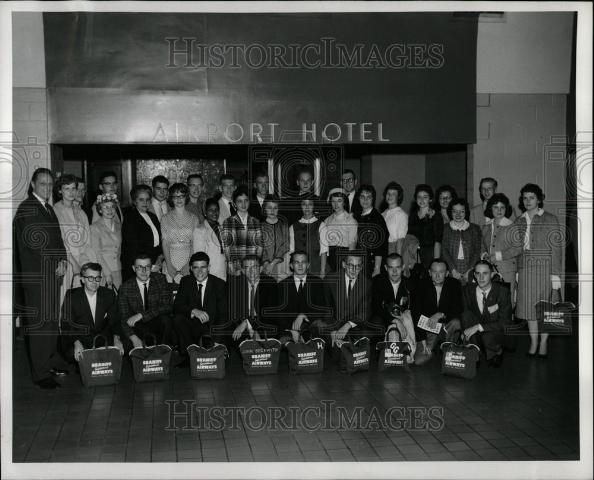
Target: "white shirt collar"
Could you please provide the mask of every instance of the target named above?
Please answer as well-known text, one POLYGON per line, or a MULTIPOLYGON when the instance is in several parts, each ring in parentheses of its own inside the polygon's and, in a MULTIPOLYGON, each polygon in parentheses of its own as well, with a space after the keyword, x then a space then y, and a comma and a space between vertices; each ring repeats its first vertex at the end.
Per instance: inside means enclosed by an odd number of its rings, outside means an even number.
POLYGON ((317 222, 317 218, 315 215, 309 219, 304 219, 302 216, 299 220, 299 223, 310 224, 315 222, 316 220, 317 222))
POLYGON ((136 280, 138 285, 141 290, 144 288, 144 284, 146 283, 148 289, 150 282, 150 276, 149 279, 145 282, 144 282, 140 280, 136 277, 136 280))
POLYGON ((38 195, 34 192, 32 192, 33 196, 44 206, 48 203, 47 201, 43 199, 38 195))
POLYGON ((204 288, 205 286, 206 288, 207 280, 208 282, 208 277, 206 277, 206 279, 202 281, 198 281, 196 278, 195 280, 197 284, 202 284, 204 288))
POLYGON ((449 225, 453 230, 464 231, 468 229, 470 224, 466 219, 461 226, 456 225, 452 219, 449 223, 449 225))
POLYGON ((492 284, 487 290, 482 290, 477 284, 476 290, 476 294, 478 299, 480 297, 482 300, 483 292, 488 296, 492 288, 492 284))
POLYGON ((355 280, 351 280, 345 272, 345 278, 347 289, 349 285, 349 282, 353 281, 353 288, 356 283, 358 278, 358 276, 355 280))
POLYGON ((307 274, 301 279, 300 279, 294 275, 293 276, 294 282, 296 286, 296 288, 299 288, 299 286, 302 280, 304 285, 307 283, 307 274))
MULTIPOLYGON (((544 209, 540 208, 539 208, 536 213, 536 215, 541 216, 544 214, 544 209)), ((529 216, 527 210, 523 215, 525 218, 529 220, 529 216)))
POLYGON ((244 225, 247 224, 247 221, 249 214, 250 213, 246 212, 243 214, 238 211, 237 214, 241 221, 244 225))

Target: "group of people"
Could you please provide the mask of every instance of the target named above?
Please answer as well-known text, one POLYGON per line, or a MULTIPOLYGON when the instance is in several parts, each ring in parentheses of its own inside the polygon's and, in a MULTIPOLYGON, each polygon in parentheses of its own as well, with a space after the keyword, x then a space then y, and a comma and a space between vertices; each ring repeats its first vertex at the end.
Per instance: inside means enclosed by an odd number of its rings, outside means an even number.
POLYGON ((219 195, 206 199, 203 177, 192 173, 184 183, 169 184, 167 177, 156 176, 150 185, 136 185, 130 193, 131 207, 123 208, 117 195, 118 179, 112 171, 100 175, 99 196, 90 208, 85 208, 83 182, 71 175, 61 175, 55 184, 51 171, 41 168, 34 171, 29 198, 20 205, 14 220, 15 268, 23 294, 25 332, 29 342, 33 380, 44 388, 56 388, 55 376, 63 374, 66 366, 57 346, 61 337, 62 353, 75 360, 99 332, 124 351, 140 345, 148 334, 177 348, 183 365, 187 346, 193 343, 233 342, 256 335, 298 340, 304 335, 317 335, 334 342, 359 336, 381 339, 387 332, 411 344, 409 362, 421 365, 429 360, 439 341, 463 335, 467 340, 483 344, 489 364, 497 367, 502 363, 504 330, 511 325, 514 306, 516 319, 527 320, 530 336, 529 356, 547 357, 547 335, 539 332, 534 304, 540 300, 556 300, 560 290, 561 261, 560 226, 555 216, 543 210, 544 194, 538 185, 528 184, 521 189, 518 215, 506 195, 499 193, 494 178, 482 178, 479 187, 481 203, 471 208, 448 184, 434 190, 426 184, 416 186, 408 215, 401 206, 405 192, 396 181, 385 185, 381 208, 376 208, 376 189, 371 185, 359 185, 354 171, 344 170, 340 184, 323 200, 313 193, 313 172, 304 168, 297 176, 298 194, 282 199, 271 193, 267 174, 258 173, 251 190, 226 173, 219 178, 219 195), (421 318, 442 324, 439 335, 419 327, 421 318), (52 190, 60 200, 51 205, 52 190))

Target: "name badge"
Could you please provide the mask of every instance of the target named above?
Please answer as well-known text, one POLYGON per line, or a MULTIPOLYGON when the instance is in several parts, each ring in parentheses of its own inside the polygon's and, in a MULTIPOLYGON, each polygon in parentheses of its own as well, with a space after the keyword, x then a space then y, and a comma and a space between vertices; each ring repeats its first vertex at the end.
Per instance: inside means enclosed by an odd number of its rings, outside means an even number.
POLYGON ((498 306, 496 303, 495 305, 489 306, 488 309, 489 313, 492 314, 498 310, 498 306))

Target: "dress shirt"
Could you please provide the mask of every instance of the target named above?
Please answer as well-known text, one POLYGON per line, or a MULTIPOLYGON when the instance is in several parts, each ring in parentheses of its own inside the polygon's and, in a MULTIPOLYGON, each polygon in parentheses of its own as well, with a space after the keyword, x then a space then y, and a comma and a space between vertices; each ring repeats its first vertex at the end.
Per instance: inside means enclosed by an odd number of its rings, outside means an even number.
POLYGON ((96 314, 97 296, 97 292, 91 293, 93 294, 89 293, 85 288, 85 292, 88 302, 89 302, 89 306, 92 314, 93 322, 96 323, 96 314))
POLYGON ((153 238, 153 247, 157 247, 159 244, 159 233, 156 228, 156 227, 151 220, 149 216, 146 212, 142 212, 138 210, 139 213, 152 230, 153 238))
POLYGON ((33 196, 41 203, 43 207, 47 209, 48 202, 47 201, 43 199, 38 195, 34 192, 32 192, 33 196))
POLYGON ((352 212, 353 205, 356 192, 354 189, 352 192, 347 195, 348 200, 349 210, 350 211, 352 212))
POLYGON ((395 300, 396 299, 398 290, 401 283, 401 281, 400 281, 396 283, 392 283, 390 280, 390 283, 392 287, 394 295, 395 300))
POLYGON ((155 198, 152 198, 151 201, 153 208, 154 211, 159 221, 161 221, 162 216, 168 213, 168 207, 167 200, 160 201, 155 198))
POLYGON ((489 297, 488 296, 488 295, 491 289, 491 287, 490 287, 486 290, 482 290, 478 285, 476 288, 476 297, 479 309, 480 312, 483 313, 483 298, 489 297))
POLYGON ((436 285, 434 285, 434 287, 436 291, 436 294, 437 302, 435 303, 439 304, 440 299, 443 287, 443 284, 438 286, 436 285))
POLYGON ((201 282, 196 280, 198 290, 200 290, 199 287, 200 284, 202 284, 201 299, 201 303, 204 308, 204 299, 206 287, 208 279, 207 277, 205 280, 201 282))
MULTIPOLYGON (((356 285, 357 279, 353 280, 350 279, 346 273, 345 272, 346 290, 346 297, 348 301, 349 295, 349 287, 352 286, 352 290, 354 290, 356 285), (350 285, 351 280, 352 281, 352 285, 350 285)), ((352 328, 356 328, 357 324, 351 321, 348 322, 352 328)))
POLYGON ((247 225, 247 221, 249 214, 246 212, 242 214, 238 212, 237 215, 244 227, 247 225))
POLYGON ((303 283, 303 288, 305 288, 307 277, 307 275, 300 279, 298 278, 294 275, 294 281, 296 288, 297 291, 299 291, 299 288, 301 284, 302 281, 303 283))
POLYGON ((144 291, 144 286, 146 282, 147 291, 148 291, 150 284, 150 278, 145 282, 140 281, 137 277, 136 279, 137 283, 140 290, 143 305, 145 304, 144 291))
MULTIPOLYGON (((450 227, 455 231, 463 231, 467 230, 470 226, 470 223, 466 220, 461 224, 456 223, 453 220, 449 222, 450 227)), ((460 260, 464 260, 464 254, 463 250, 462 239, 460 238, 459 246, 458 250, 457 259, 460 260)))

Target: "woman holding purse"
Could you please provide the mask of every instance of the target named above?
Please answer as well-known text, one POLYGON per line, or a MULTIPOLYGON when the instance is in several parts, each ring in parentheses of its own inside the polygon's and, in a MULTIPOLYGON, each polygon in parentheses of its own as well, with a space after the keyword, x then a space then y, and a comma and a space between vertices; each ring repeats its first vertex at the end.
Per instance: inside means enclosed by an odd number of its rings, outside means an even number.
POLYGON ((516 311, 516 317, 527 321, 531 342, 527 356, 532 357, 547 358, 548 352, 547 347, 548 333, 539 333, 539 325, 537 319, 535 304, 540 301, 556 302, 560 301, 560 296, 562 264, 562 241, 565 237, 564 232, 556 216, 543 209, 545 196, 541 188, 534 184, 527 184, 520 190, 519 207, 524 213, 513 223, 519 229, 514 235, 522 245, 522 252, 518 260, 518 289, 516 311))

